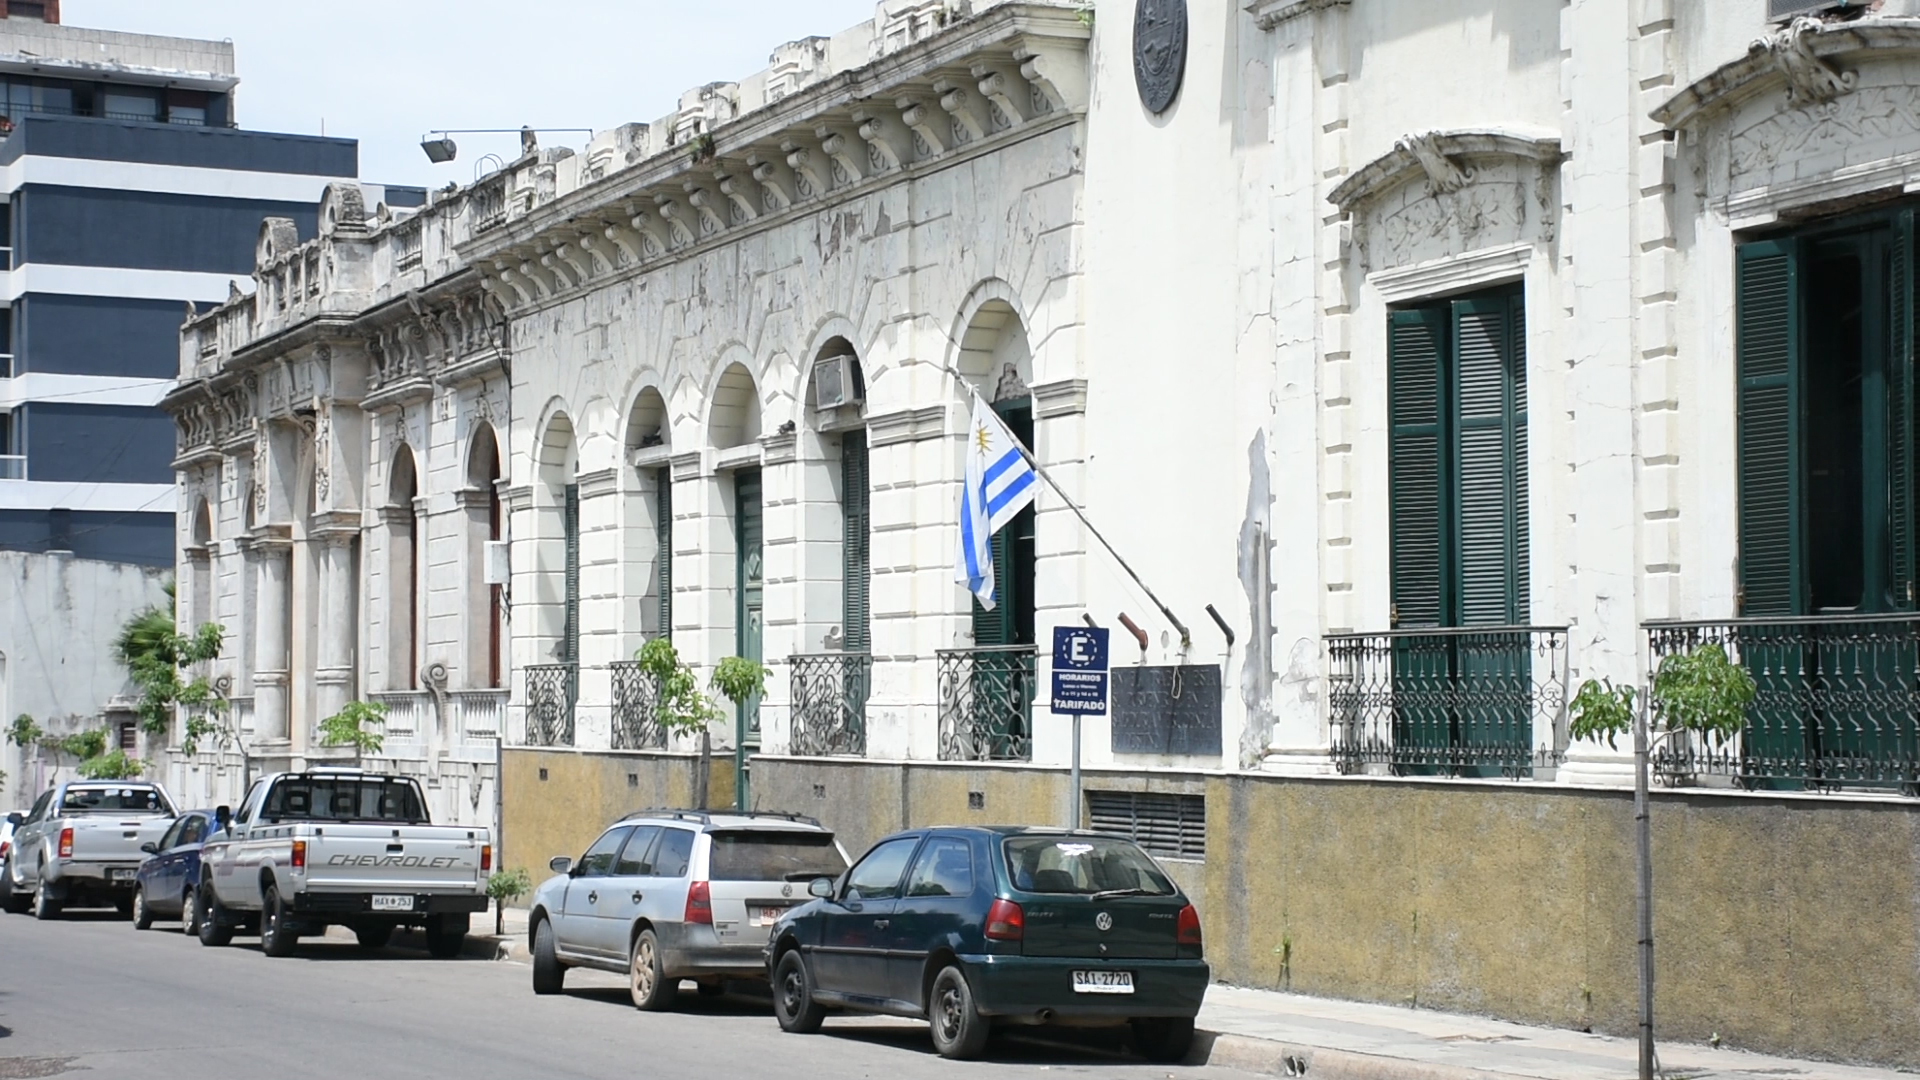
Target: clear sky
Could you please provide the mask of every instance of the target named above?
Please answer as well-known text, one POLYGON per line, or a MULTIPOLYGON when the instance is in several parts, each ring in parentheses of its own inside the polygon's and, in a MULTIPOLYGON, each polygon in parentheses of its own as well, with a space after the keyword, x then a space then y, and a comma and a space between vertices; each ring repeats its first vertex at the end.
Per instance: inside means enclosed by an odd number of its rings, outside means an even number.
MULTIPOLYGON (((472 181, 477 158, 490 151, 511 159, 518 152, 518 136, 456 136, 460 157, 451 164, 432 166, 418 147, 421 134, 439 128, 515 128, 523 125, 603 129, 634 121, 650 122, 672 110, 682 91, 713 81, 733 81, 762 69, 777 45, 806 36, 832 34, 874 15, 875 0, 387 0, 313 3, 308 0, 63 0, 62 20, 70 25, 234 41, 239 65, 238 120, 250 129, 358 138, 363 180, 433 186, 472 181)), ((585 135, 542 135, 543 144, 584 145, 585 135)))

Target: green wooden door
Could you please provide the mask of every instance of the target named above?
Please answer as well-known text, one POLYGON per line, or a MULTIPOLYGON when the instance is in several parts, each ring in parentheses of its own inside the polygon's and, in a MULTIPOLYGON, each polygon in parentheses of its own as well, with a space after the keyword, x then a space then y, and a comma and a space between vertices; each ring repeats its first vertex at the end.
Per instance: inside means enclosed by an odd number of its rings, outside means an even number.
MULTIPOLYGON (((761 472, 757 469, 745 469, 735 472, 735 520, 737 596, 736 613, 736 656, 757 661, 763 661, 763 612, 764 576, 761 472)), ((750 807, 748 756, 760 745, 760 700, 756 697, 740 705, 736 711, 736 805, 742 810, 750 807)))
POLYGON ((655 543, 657 606, 655 631, 658 636, 671 639, 673 620, 673 520, 672 476, 670 468, 661 468, 655 471, 655 543))

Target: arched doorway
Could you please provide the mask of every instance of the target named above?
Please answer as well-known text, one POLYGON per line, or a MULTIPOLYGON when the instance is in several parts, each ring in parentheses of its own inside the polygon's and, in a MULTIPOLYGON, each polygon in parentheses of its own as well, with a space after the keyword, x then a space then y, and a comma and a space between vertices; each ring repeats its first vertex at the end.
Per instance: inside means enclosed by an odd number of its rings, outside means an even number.
POLYGON ((397 450, 390 470, 385 517, 388 531, 388 580, 386 617, 388 625, 387 685, 392 690, 419 689, 420 645, 419 550, 422 546, 415 500, 418 495, 418 479, 413 450, 403 443, 397 450))

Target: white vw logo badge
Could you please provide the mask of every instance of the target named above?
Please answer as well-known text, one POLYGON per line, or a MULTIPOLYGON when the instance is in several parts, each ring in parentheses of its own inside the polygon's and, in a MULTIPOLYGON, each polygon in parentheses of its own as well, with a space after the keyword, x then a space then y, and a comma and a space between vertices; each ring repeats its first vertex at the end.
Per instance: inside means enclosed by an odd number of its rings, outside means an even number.
POLYGON ((1109 913, 1104 911, 1096 914, 1095 923, 1097 929, 1103 932, 1112 930, 1113 924, 1113 919, 1109 913))
POLYGON ((790 898, 793 894, 793 887, 791 883, 789 883, 782 886, 782 896, 790 898))

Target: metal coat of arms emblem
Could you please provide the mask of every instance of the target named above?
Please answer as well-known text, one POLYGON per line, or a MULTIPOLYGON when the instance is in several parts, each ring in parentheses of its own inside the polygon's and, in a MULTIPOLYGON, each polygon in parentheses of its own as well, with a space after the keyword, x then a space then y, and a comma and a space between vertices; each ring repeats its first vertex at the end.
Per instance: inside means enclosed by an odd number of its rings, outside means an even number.
POLYGON ((1172 104, 1180 89, 1187 57, 1188 23, 1186 0, 1137 0, 1134 30, 1134 64, 1138 89, 1142 102, 1151 113, 1160 114, 1172 104))

